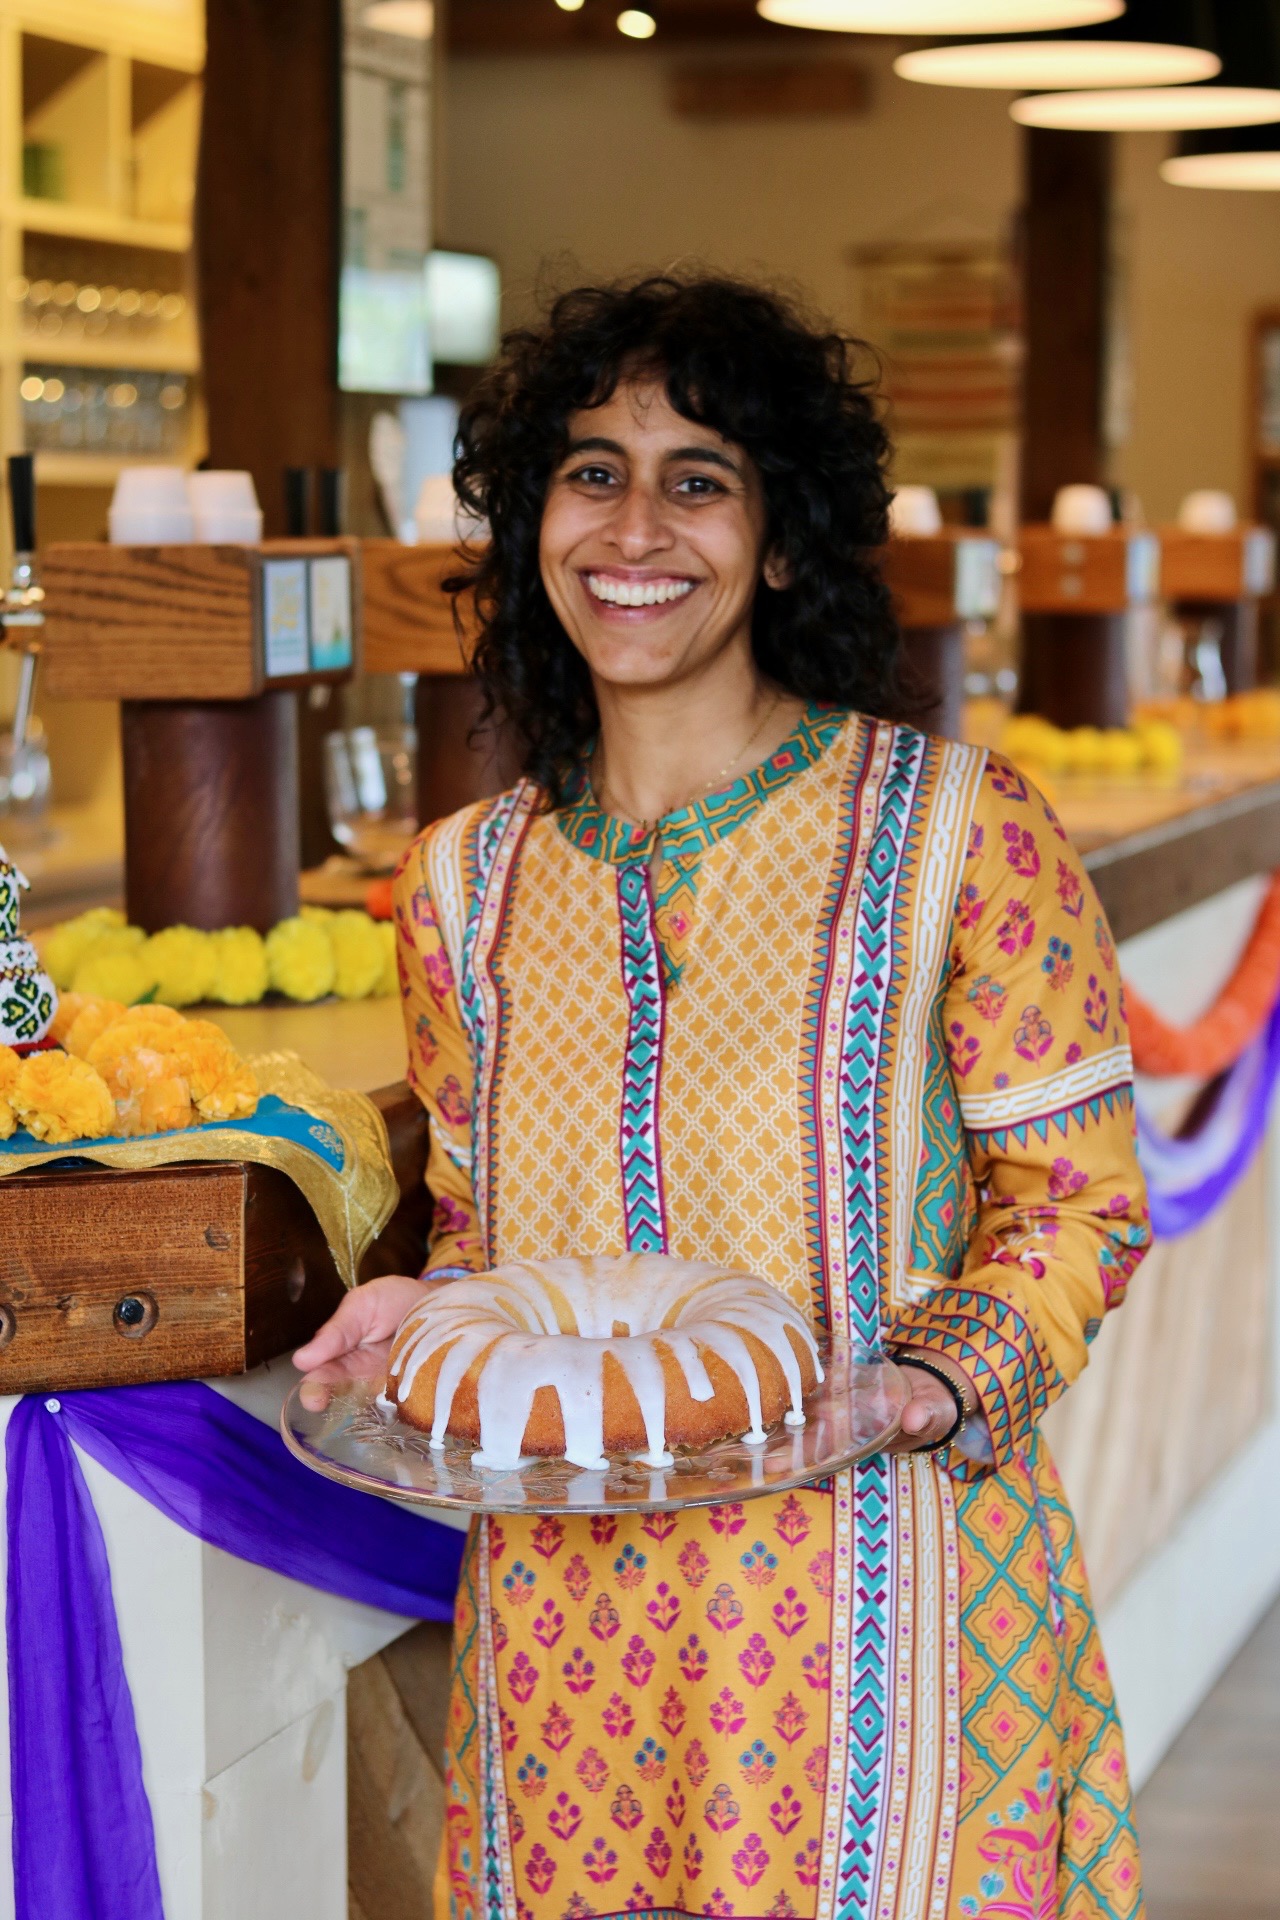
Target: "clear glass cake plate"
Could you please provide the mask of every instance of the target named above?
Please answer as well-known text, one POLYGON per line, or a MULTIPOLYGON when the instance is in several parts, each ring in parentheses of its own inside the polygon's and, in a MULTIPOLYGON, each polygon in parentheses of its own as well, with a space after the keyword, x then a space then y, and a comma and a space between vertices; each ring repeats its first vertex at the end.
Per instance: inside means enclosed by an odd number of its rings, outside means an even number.
POLYGON ((630 1454, 611 1458, 605 1470, 583 1469, 561 1458, 535 1458, 505 1470, 476 1467, 471 1442, 448 1439, 441 1451, 379 1400, 391 1344, 362 1350, 338 1368, 320 1369, 303 1379, 285 1402, 280 1421, 285 1445, 309 1468, 354 1488, 398 1500, 478 1514, 656 1511, 740 1501, 814 1484, 882 1450, 896 1435, 909 1391, 893 1362, 845 1339, 825 1338, 820 1345, 825 1379, 805 1403, 805 1426, 775 1425, 760 1445, 733 1438, 699 1450, 675 1449, 672 1465, 658 1468, 630 1454))

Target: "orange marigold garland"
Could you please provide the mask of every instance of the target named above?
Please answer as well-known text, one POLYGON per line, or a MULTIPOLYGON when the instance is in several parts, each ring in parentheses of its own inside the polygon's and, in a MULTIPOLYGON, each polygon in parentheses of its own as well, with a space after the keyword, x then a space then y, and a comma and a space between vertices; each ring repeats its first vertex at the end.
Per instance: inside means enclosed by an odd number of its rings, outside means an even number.
POLYGON ((1280 993, 1280 877, 1278 873, 1271 881, 1246 949, 1226 986, 1211 1009, 1185 1029, 1170 1024, 1127 985, 1125 997, 1135 1066, 1142 1072, 1163 1077, 1186 1074, 1209 1079, 1228 1069, 1260 1032, 1280 993))

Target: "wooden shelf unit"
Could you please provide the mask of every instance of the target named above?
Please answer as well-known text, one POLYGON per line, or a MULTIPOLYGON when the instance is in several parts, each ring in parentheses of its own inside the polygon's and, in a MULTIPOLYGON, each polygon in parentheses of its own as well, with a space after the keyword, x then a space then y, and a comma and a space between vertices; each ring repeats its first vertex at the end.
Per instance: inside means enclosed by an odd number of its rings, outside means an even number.
POLYGON ((201 0, 177 0, 164 10, 120 0, 0 0, 0 454, 35 450, 39 485, 108 488, 125 464, 168 459, 194 465, 204 445, 191 263, 191 216, 204 48, 201 0), (129 446, 119 431, 128 407, 148 405, 148 376, 168 373, 185 384, 185 398, 162 404, 183 423, 161 451, 129 446), (34 443, 20 390, 33 367, 63 382, 56 420, 63 444, 34 443), (93 379, 62 381, 62 371, 84 368, 86 375, 120 373, 106 400, 114 430, 109 443, 75 444, 81 424, 65 398, 81 393, 80 408, 104 403, 93 379), (186 305, 155 323, 111 299, 111 290, 178 294, 186 305), (144 376, 127 396, 130 372, 144 376), (28 298, 45 285, 40 305, 28 298))

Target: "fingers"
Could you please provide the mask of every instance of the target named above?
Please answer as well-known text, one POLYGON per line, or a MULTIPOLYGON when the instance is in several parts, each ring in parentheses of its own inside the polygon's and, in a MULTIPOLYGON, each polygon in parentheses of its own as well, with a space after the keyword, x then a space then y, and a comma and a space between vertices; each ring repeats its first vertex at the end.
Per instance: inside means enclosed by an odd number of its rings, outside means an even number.
POLYGON ((908 1452, 935 1445, 943 1439, 956 1423, 956 1407, 952 1396, 939 1382, 919 1369, 904 1368, 903 1372, 912 1389, 911 1397, 902 1411, 898 1436, 889 1451, 908 1452))
POLYGON ((393 1336, 405 1314, 423 1297, 423 1284, 413 1276, 387 1275, 347 1292, 337 1310, 308 1343, 298 1349, 294 1356, 294 1365, 305 1372, 342 1357, 363 1345, 375 1345, 393 1336))
POLYGON ((360 1345, 368 1330, 370 1302, 365 1297, 365 1289, 357 1288, 346 1295, 333 1315, 306 1344, 298 1349, 293 1356, 293 1365, 303 1371, 310 1371, 351 1351, 360 1345))

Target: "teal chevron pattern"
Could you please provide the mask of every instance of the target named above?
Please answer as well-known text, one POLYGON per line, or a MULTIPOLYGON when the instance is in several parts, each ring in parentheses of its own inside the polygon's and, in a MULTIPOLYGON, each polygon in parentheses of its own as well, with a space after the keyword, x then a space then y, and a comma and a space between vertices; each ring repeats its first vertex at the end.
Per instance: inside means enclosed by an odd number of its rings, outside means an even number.
POLYGON ((1074 1127, 1078 1131, 1098 1122, 1103 1112, 1113 1116, 1117 1108, 1127 1112, 1132 1105, 1132 1085, 1128 1082, 1083 1101, 1006 1128, 971 1131, 970 1138, 978 1150, 991 1149, 1002 1153, 1011 1140, 1024 1148, 1032 1134, 1046 1145, 1051 1130, 1065 1138, 1074 1127))
POLYGON ((622 978, 629 1010, 620 1111, 620 1165, 628 1251, 666 1252, 667 1238, 660 1158, 659 1105, 664 1010, 661 951, 655 927, 647 864, 633 861, 617 869, 622 978))
POLYGON ((957 1149, 959 1113, 941 1028, 946 983, 942 980, 930 1019, 923 1094, 922 1160, 917 1183, 910 1272, 956 1277, 961 1273, 973 1219, 973 1196, 965 1158, 957 1149))
POLYGON ((850 870, 856 846, 855 824, 859 817, 876 731, 867 727, 850 762, 841 804, 839 834, 816 934, 815 955, 806 1000, 800 1052, 803 1197, 812 1309, 816 1325, 830 1325, 827 1285, 828 1250, 822 1202, 818 1074, 822 1030, 831 984, 831 942, 852 882, 850 870))
MULTIPOLYGON (((841 1066, 841 1127, 846 1186, 845 1201, 850 1333, 873 1347, 881 1341, 878 1195, 888 1190, 877 1169, 877 1100, 884 1035, 897 1008, 892 988, 892 918, 925 743, 922 736, 900 729, 895 734, 858 901, 841 1066)), ((836 1911, 841 1920, 864 1920, 873 1911, 877 1854, 883 1814, 890 1674, 892 1531, 891 1462, 878 1455, 855 1470, 855 1573, 847 1793, 836 1911)))
MULTIPOLYGON (((900 730, 894 736, 855 912, 851 987, 846 1004, 840 1063, 840 1116, 851 1335, 874 1346, 881 1340, 877 1155, 877 1096, 885 1026, 893 1016, 891 930, 896 887, 905 851, 924 744, 920 736, 900 730)), ((876 1870, 885 1796, 890 1642, 892 1614, 893 1490, 891 1462, 879 1455, 853 1470, 854 1560, 845 1794, 835 1911, 841 1920, 865 1920, 874 1910, 876 1870)), ((811 1079, 803 1102, 807 1126, 816 1123, 820 1024, 827 1008, 832 934, 848 905, 854 832, 875 741, 869 730, 866 747, 851 766, 844 810, 846 826, 821 919, 819 963, 811 983, 801 1068, 811 1079)), ((810 1174, 805 1191, 815 1297, 825 1306, 825 1250, 816 1177, 810 1174)))
POLYGON ((482 911, 496 855, 516 805, 518 793, 513 790, 501 795, 480 818, 476 825, 468 867, 470 890, 464 933, 459 1001, 470 1048, 474 1070, 473 1085, 478 1088, 485 1041, 485 1009, 476 974, 474 958, 482 911))
MULTIPOLYGON (((486 951, 477 956, 484 912, 493 883, 498 854, 527 789, 524 783, 499 797, 478 823, 470 865, 473 881, 464 934, 459 1000, 473 1064, 472 1117, 473 1183, 489 1264, 495 1257, 496 1229, 491 1197, 496 1191, 497 1146, 494 1097, 509 1029, 507 992, 498 964, 507 929, 509 904, 519 849, 514 850, 499 917, 488 938, 486 951), (489 1033, 477 957, 488 971, 497 997, 497 1031, 489 1033)), ((526 813, 520 837, 528 830, 530 815, 526 813)))

